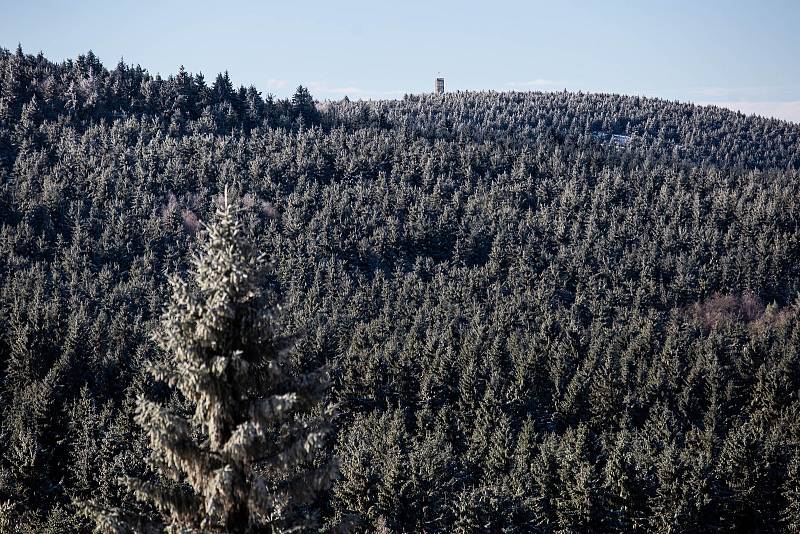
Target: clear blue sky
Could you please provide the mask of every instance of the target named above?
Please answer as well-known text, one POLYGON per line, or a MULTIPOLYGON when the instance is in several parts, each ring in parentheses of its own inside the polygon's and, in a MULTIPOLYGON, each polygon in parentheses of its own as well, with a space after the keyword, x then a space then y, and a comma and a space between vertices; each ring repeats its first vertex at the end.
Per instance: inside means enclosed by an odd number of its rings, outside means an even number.
POLYGON ((393 98, 406 93, 431 91, 437 71, 446 77, 447 89, 546 90, 561 89, 627 93, 722 105, 800 122, 800 0, 635 0, 423 1, 339 0, 317 1, 138 1, 116 0, 75 2, 23 0, 0 0, 0 46, 13 49, 19 41, 27 52, 43 51, 50 59, 61 60, 92 50, 111 68, 123 56, 126 62, 142 65, 152 73, 173 74, 182 63, 191 72, 201 71, 209 78, 226 68, 234 81, 282 96, 289 95, 298 84, 308 85, 316 98, 393 98))

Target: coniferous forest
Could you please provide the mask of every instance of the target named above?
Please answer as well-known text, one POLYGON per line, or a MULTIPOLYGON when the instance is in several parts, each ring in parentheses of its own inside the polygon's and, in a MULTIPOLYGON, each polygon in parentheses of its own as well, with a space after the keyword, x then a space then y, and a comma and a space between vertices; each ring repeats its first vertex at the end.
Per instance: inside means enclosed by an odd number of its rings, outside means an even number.
POLYGON ((616 94, 489 92, 407 95, 397 101, 318 101, 301 86, 289 100, 266 96, 253 87, 235 87, 226 72, 210 80, 183 70, 163 78, 123 62, 109 69, 91 52, 60 64, 27 52, 0 50, 0 531, 17 533, 202 531, 277 532, 297 526, 305 531, 404 532, 800 532, 800 125, 708 107, 616 94))

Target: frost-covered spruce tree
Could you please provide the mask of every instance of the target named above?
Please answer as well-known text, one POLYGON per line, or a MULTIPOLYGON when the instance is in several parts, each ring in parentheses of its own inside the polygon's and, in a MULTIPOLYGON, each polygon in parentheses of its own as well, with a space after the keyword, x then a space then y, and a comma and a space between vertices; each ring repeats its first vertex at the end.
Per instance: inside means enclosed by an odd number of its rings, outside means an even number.
POLYGON ((279 532, 313 527, 317 516, 308 504, 330 484, 336 469, 333 461, 312 467, 312 455, 322 445, 331 409, 322 407, 322 398, 327 382, 323 371, 302 375, 289 371, 286 355, 289 344, 276 338, 271 323, 277 308, 267 306, 263 280, 265 259, 255 255, 226 193, 223 205, 218 209, 215 221, 201 235, 202 246, 194 257, 189 282, 177 277, 172 279, 172 294, 155 338, 166 357, 151 369, 155 378, 178 390, 193 414, 186 418, 142 397, 138 403, 136 420, 146 431, 153 452, 152 463, 163 476, 176 482, 170 486, 133 478, 128 484, 138 497, 152 502, 161 514, 163 525, 169 531, 279 532))

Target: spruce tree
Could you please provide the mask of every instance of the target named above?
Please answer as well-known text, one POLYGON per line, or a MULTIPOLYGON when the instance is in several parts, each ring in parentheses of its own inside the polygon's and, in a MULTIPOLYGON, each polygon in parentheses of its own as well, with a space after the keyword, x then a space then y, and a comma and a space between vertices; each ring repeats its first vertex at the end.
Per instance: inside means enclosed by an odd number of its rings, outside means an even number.
MULTIPOLYGON (((327 382, 323 371, 303 374, 290 370, 287 355, 289 344, 279 339, 272 326, 277 308, 268 306, 264 285, 265 260, 255 255, 226 193, 223 205, 217 210, 216 221, 203 232, 201 250, 193 257, 190 281, 175 277, 171 280, 172 296, 161 319, 161 328, 153 338, 166 357, 150 368, 155 379, 176 388, 184 404, 193 412, 189 417, 140 396, 135 419, 145 430, 152 452, 151 464, 161 476, 159 480, 127 479, 127 485, 139 498, 153 504, 161 516, 153 528, 184 532, 279 532, 313 527, 317 519, 311 505, 320 492, 328 487, 336 471, 333 460, 312 466, 316 449, 321 448, 331 411, 320 404, 327 382)), ((98 516, 99 530, 148 530, 142 521, 134 525, 118 512, 98 516)))
POLYGON ((782 521, 787 531, 793 534, 800 533, 800 455, 796 449, 789 454, 790 455, 786 477, 782 489, 786 505, 781 514, 782 521))
POLYGON ((316 107, 313 97, 307 88, 299 85, 292 98, 291 102, 293 111, 296 118, 302 119, 304 125, 309 126, 319 123, 319 112, 316 107))

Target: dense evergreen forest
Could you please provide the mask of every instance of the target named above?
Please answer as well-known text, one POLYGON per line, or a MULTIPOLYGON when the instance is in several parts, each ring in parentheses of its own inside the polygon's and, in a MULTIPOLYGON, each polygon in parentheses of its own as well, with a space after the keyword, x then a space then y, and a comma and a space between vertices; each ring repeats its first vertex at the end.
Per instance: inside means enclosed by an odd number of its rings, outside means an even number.
POLYGON ((171 276, 189 276, 203 227, 230 197, 249 244, 270 259, 261 283, 279 307, 270 320, 276 336, 294 340, 286 360, 298 377, 324 367, 330 378, 325 401, 336 408, 321 456, 338 458, 336 479, 311 502, 320 530, 345 523, 362 532, 800 532, 800 126, 719 109, 648 98, 579 93, 473 92, 406 96, 399 100, 318 102, 301 86, 290 100, 265 97, 253 87, 234 87, 226 72, 210 82, 183 69, 166 79, 122 62, 108 70, 91 52, 61 64, 17 50, 0 52, 0 532, 89 532, 96 526, 85 504, 153 519, 156 509, 138 499, 124 479, 158 479, 148 459, 152 446, 136 404, 143 395, 185 412, 188 399, 155 378, 150 368, 165 355, 155 336, 172 295, 171 276))

